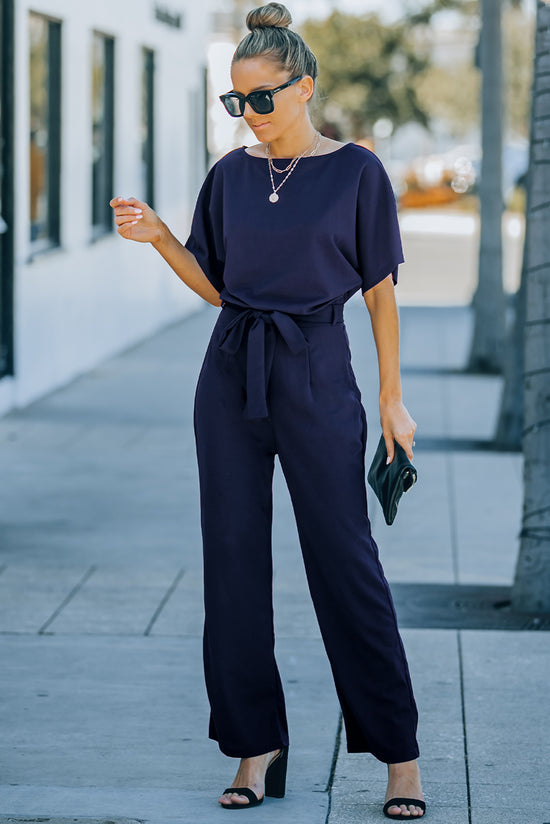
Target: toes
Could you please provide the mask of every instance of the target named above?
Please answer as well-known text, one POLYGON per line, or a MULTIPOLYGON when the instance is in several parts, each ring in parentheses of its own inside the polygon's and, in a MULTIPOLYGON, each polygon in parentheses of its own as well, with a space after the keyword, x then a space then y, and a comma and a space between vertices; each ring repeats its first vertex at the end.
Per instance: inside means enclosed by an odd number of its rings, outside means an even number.
POLYGON ((393 815, 402 814, 407 816, 416 817, 420 817, 423 815, 423 811, 419 808, 413 805, 409 805, 407 808, 405 805, 398 806, 393 804, 389 809, 388 812, 393 815))
POLYGON ((393 804, 388 811, 391 815, 395 815, 402 814, 406 816, 415 817, 420 817, 423 815, 423 811, 418 807, 410 804, 408 808, 404 805, 398 806, 393 804))
POLYGON ((225 806, 229 806, 234 803, 245 805, 249 803, 248 797, 244 796, 233 793, 231 794, 225 794, 221 796, 218 802, 225 806))

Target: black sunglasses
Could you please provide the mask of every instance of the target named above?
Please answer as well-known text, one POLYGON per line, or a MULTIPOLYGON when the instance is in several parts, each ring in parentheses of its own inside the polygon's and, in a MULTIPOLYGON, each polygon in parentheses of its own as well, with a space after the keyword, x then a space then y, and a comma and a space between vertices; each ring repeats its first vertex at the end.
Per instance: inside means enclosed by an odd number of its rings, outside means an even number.
POLYGON ((246 102, 248 102, 253 110, 259 114, 267 114, 274 111, 273 95, 279 91, 293 84, 302 79, 301 75, 273 89, 260 90, 254 91, 245 96, 237 92, 231 92, 218 96, 228 112, 232 117, 242 117, 244 113, 246 102))

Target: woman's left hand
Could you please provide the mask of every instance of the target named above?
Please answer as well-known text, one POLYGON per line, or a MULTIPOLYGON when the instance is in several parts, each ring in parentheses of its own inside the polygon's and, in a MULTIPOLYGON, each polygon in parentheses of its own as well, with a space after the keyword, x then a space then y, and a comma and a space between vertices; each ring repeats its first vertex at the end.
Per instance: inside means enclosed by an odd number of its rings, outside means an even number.
POLYGON ((398 442, 404 449, 411 462, 413 458, 413 452, 412 447, 414 443, 413 439, 417 426, 404 405, 401 400, 384 401, 380 399, 380 419, 387 450, 388 458, 387 464, 392 462, 395 453, 394 440, 398 442))

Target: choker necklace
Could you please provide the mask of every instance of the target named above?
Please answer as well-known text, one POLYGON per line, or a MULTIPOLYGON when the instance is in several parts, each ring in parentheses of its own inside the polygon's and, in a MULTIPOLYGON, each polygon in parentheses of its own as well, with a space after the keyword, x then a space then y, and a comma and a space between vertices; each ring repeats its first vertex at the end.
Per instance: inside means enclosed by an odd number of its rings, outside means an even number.
POLYGON ((265 150, 267 158, 270 177, 273 192, 269 196, 270 203, 276 203, 279 199, 278 191, 290 176, 296 167, 300 159, 309 152, 309 156, 315 155, 320 145, 321 139, 321 134, 316 131, 316 135, 314 139, 314 147, 312 151, 309 151, 311 144, 299 155, 293 158, 289 164, 285 169, 279 169, 274 166, 272 157, 269 154, 270 144, 267 144, 265 150), (276 188, 273 176, 273 170, 279 173, 283 173, 287 172, 286 176, 276 188))

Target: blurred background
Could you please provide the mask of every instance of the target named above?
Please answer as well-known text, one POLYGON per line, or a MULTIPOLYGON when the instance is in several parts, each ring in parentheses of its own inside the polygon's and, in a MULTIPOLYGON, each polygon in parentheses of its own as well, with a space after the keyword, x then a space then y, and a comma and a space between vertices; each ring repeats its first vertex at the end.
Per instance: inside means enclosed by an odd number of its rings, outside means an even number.
MULTIPOLYGON (((196 307, 200 300, 179 285, 155 254, 118 242, 107 201, 116 193, 131 194, 148 201, 185 239, 197 191, 210 164, 233 147, 255 142, 245 124, 228 118, 217 96, 231 88, 229 66, 236 43, 246 32, 243 21, 252 5, 241 0, 211 0, 211 6, 183 1, 133 0, 131 16, 124 5, 98 0, 94 4, 57 0, 0 0, 2 73, 0 111, 2 154, 0 261, 0 413, 23 406, 196 307)), ((316 126, 329 136, 362 143, 380 155, 395 186, 405 250, 399 294, 401 304, 442 305, 471 302, 477 283, 480 228, 481 117, 480 4, 475 0, 393 0, 382 3, 375 0, 302 0, 289 4, 295 25, 315 52, 321 66, 314 114, 316 126)), ((502 278, 506 294, 517 291, 521 271, 535 0, 502 2, 502 278)))

